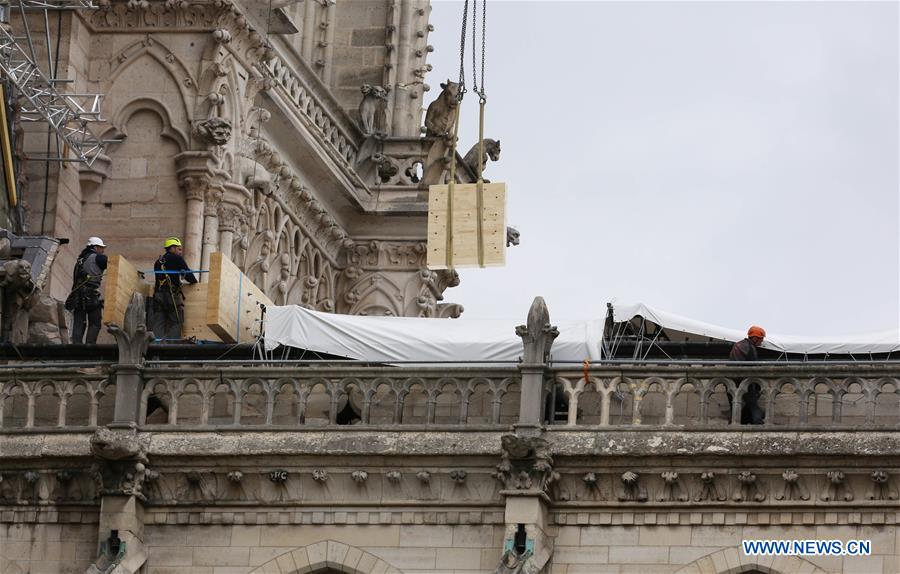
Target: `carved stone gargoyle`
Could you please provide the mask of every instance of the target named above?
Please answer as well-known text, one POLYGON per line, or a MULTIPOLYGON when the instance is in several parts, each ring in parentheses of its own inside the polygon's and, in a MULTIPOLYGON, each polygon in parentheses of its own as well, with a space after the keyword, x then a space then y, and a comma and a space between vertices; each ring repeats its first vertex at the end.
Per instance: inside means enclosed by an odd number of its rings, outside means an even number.
POLYGON ((143 489, 148 463, 146 440, 141 438, 134 429, 124 430, 114 430, 100 427, 91 438, 91 451, 96 460, 91 471, 96 483, 98 494, 132 495, 144 500, 143 489))
POLYGON ((527 550, 521 554, 516 553, 513 549, 508 549, 501 558, 500 565, 494 570, 495 574, 538 574, 542 568, 533 560, 533 554, 531 550, 527 550))
POLYGON ((552 344, 559 333, 558 329, 550 323, 549 312, 545 302, 542 297, 536 297, 533 302, 528 314, 527 325, 516 326, 516 334, 523 339, 524 347, 523 363, 533 365, 547 362, 552 344))
MULTIPOLYGON (((495 162, 499 161, 501 149, 500 148, 500 141, 488 138, 483 140, 483 151, 480 164, 479 166, 479 144, 477 141, 465 155, 463 161, 468 166, 472 173, 477 177, 479 168, 480 167, 482 174, 487 165, 488 159, 495 162)), ((486 183, 490 183, 490 180, 484 179, 482 175, 482 180, 486 183)))
POLYGON ((538 437, 524 437, 513 434, 508 434, 501 437, 502 459, 493 476, 502 483, 504 490, 532 490, 546 493, 550 485, 559 479, 559 473, 553 470, 553 460, 546 440, 538 437))
POLYGON ((3 308, 2 335, 3 339, 18 344, 27 342, 29 328, 29 312, 36 302, 39 296, 39 291, 32 278, 32 270, 30 262, 20 259, 14 259, 0 264, 0 290, 2 290, 3 308))
POLYGON ((507 226, 506 231, 506 247, 514 246, 518 246, 520 242, 520 233, 517 229, 513 227, 507 226))
POLYGON ((107 330, 115 337, 118 347, 118 364, 133 365, 142 365, 149 343, 153 337, 148 331, 146 323, 145 299, 141 293, 134 293, 125 313, 124 326, 120 328, 117 324, 107 323, 107 330))
POLYGON ((211 118, 196 122, 193 127, 193 134, 198 137, 201 141, 209 146, 216 147, 226 145, 231 138, 232 132, 232 125, 228 120, 218 117, 211 117, 211 118))

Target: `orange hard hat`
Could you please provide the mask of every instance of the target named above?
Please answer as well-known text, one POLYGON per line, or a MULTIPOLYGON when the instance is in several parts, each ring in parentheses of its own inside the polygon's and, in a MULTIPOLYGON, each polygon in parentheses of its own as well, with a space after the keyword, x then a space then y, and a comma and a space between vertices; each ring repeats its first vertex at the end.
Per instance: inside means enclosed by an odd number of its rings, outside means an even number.
POLYGON ((748 337, 756 337, 765 338, 766 334, 765 330, 761 327, 753 325, 749 328, 748 333, 748 337))

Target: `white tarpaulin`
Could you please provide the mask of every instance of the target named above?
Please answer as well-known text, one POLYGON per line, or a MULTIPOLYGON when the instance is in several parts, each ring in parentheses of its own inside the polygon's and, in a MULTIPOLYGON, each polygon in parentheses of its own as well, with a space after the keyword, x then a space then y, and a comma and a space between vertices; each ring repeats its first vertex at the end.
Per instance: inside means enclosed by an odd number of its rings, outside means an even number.
MULTIPOLYGON (((900 331, 894 330, 868 334, 826 338, 782 335, 768 332, 763 347, 787 353, 798 354, 859 354, 900 352, 900 331)), ((669 334, 671 340, 697 340, 697 336, 732 342, 739 341, 746 337, 746 329, 737 330, 722 327, 683 317, 639 303, 613 306, 614 322, 624 322, 639 316, 664 328, 669 334), (671 336, 675 333, 682 333, 683 337, 671 336)))
MULTIPOLYGON (((517 362, 522 354, 522 340, 514 333, 516 320, 437 319, 354 316, 316 312, 297 306, 269 306, 266 311, 265 346, 269 351, 282 345, 364 361, 387 362, 517 362)), ((895 330, 876 334, 823 339, 768 334, 764 347, 787 353, 806 354, 858 354, 900 352, 900 337, 895 330)), ((662 327, 673 341, 685 340, 698 341, 709 339, 735 342, 746 337, 746 330, 729 329, 682 317, 641 304, 613 306, 613 317, 618 323, 641 317, 662 327)), ((570 322, 554 322, 561 333, 552 346, 552 360, 562 362, 599 361, 604 319, 570 322)))
MULTIPOLYGON (((441 319, 353 316, 318 312, 295 306, 269 306, 266 311, 265 330, 265 345, 267 350, 283 345, 360 360, 380 362, 404 361, 517 362, 523 353, 523 342, 515 333, 516 322, 512 320, 441 319)), ((603 320, 594 321, 562 322, 557 324, 560 334, 552 346, 552 359, 560 361, 598 360, 603 320)))

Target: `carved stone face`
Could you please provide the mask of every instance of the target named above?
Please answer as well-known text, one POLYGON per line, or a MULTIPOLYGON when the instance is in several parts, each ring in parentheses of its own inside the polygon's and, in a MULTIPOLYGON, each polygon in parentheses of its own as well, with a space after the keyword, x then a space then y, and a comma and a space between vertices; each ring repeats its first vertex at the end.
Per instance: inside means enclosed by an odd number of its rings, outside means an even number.
POLYGON ((499 161, 501 149, 499 139, 490 143, 486 147, 486 151, 488 155, 492 161, 499 161))
POLYGON ((232 128, 231 124, 223 118, 215 117, 202 121, 197 124, 196 132, 199 137, 208 143, 220 146, 225 144, 231 139, 232 128))
POLYGON ((17 259, 5 262, 0 270, 0 283, 8 289, 15 291, 29 292, 33 287, 31 275, 31 266, 29 262, 17 259))
POLYGON ((213 127, 211 131, 211 140, 218 145, 223 145, 228 142, 231 136, 231 125, 228 123, 223 121, 221 122, 217 122, 213 127))
POLYGON ((448 81, 440 84, 443 91, 442 92, 441 97, 445 98, 452 107, 456 106, 458 102, 459 88, 459 82, 453 82, 448 79, 448 81))

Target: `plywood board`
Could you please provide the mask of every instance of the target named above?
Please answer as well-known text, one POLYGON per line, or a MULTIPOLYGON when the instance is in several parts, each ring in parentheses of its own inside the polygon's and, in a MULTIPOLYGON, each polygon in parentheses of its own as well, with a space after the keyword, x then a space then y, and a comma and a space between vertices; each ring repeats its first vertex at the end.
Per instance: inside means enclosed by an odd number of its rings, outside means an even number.
POLYGON ((255 341, 261 330, 261 305, 273 305, 272 301, 247 277, 227 258, 220 253, 211 253, 210 272, 208 276, 208 286, 206 316, 206 324, 222 341, 234 343, 249 343, 255 341))
POLYGON ((104 275, 103 284, 103 290, 104 306, 102 318, 103 323, 114 323, 120 326, 124 325, 125 312, 134 292, 141 292, 145 297, 149 297, 151 292, 151 285, 141 277, 139 270, 121 255, 113 255, 108 258, 107 269, 104 275))
POLYGON ((186 284, 182 282, 182 290, 184 297, 184 322, 181 335, 185 338, 193 338, 204 341, 221 341, 220 337, 208 326, 206 313, 209 285, 205 282, 193 284, 186 284))
MULTIPOLYGON (((449 185, 432 185, 429 189, 429 201, 427 255, 427 266, 432 269, 471 267, 481 266, 478 253, 479 246, 478 225, 477 184, 454 184, 452 199, 452 213, 448 211, 449 185), (448 256, 448 243, 447 239, 448 221, 452 222, 452 261, 448 256)), ((506 183, 484 183, 482 192, 481 241, 483 252, 483 266, 505 266, 506 242, 506 183)))
MULTIPOLYGON (((220 253, 212 253, 209 273, 205 274, 202 283, 181 285, 185 298, 183 337, 209 341, 218 341, 230 343, 255 341, 260 332, 261 305, 272 305, 266 295, 229 260, 220 253)), ((125 312, 133 293, 140 292, 150 299, 153 290, 152 277, 143 278, 137 268, 120 255, 110 256, 103 284, 105 304, 102 321, 123 325, 125 312)))

